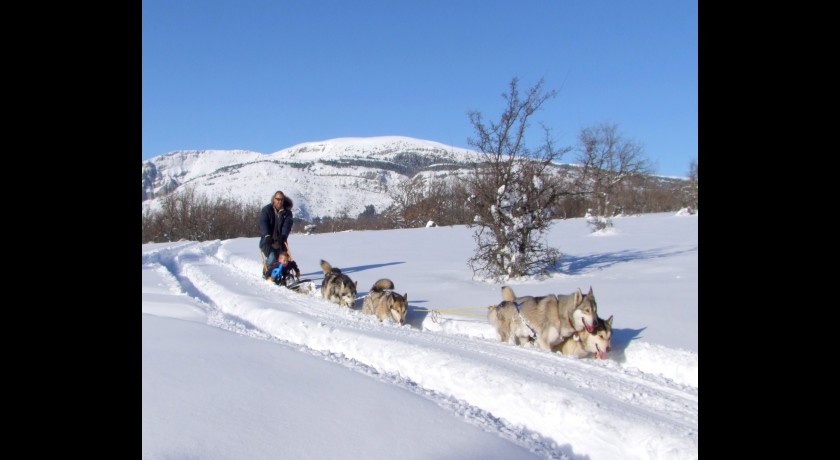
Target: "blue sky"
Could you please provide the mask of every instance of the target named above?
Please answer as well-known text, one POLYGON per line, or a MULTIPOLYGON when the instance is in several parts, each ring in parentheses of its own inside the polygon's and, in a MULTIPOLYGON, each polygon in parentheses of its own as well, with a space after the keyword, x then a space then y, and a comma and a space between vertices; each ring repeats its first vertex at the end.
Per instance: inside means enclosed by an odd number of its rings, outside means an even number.
MULTIPOLYGON (((604 122, 617 124, 621 134, 642 144, 660 175, 687 176, 690 161, 698 157, 698 1, 663 1, 482 0, 366 1, 321 0, 316 2, 256 0, 143 0, 142 75, 142 156, 143 160, 175 150, 240 149, 271 153, 301 143, 335 138, 401 135, 469 148, 468 139, 475 136, 467 114, 477 109, 489 120, 498 119, 511 78, 519 77, 521 92, 543 79, 545 88, 559 91, 533 118, 527 141, 533 145, 543 141, 538 122, 551 128, 557 145, 575 146, 580 129, 604 122)), ((572 162, 574 152, 565 155, 561 161, 572 162)))

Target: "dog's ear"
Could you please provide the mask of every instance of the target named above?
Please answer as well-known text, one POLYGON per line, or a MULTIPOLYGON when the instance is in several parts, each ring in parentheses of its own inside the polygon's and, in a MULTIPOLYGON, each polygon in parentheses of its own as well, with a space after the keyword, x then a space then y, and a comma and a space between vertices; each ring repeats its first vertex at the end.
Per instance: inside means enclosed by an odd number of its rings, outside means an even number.
POLYGON ((502 289, 502 294, 503 300, 508 301, 515 301, 516 297, 515 294, 512 289, 508 286, 502 286, 501 291, 502 289))
POLYGON ((574 294, 574 305, 577 306, 581 304, 583 299, 583 295, 580 289, 581 288, 577 288, 574 294))
POLYGON ((589 291, 587 295, 593 297, 594 297, 594 295, 592 287, 590 285, 590 287, 589 291))
POLYGON ((610 328, 612 327, 613 315, 611 315, 605 322, 605 323, 609 329, 610 328))

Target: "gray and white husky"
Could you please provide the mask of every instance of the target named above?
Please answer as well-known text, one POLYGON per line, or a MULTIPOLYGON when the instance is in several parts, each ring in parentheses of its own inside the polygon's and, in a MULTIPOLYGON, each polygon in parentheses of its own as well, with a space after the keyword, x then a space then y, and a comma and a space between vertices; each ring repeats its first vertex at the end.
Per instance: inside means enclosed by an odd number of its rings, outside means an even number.
POLYGON ((606 359, 606 353, 611 350, 612 325, 613 317, 612 315, 606 320, 599 318, 596 325, 591 333, 585 330, 580 331, 567 338, 558 345, 552 346, 552 351, 558 352, 562 354, 579 358, 584 358, 594 353, 594 359, 606 359))
POLYGON ((579 288, 573 294, 559 295, 550 294, 539 297, 529 296, 517 297, 510 287, 502 286, 503 301, 498 305, 489 307, 488 320, 496 329, 501 341, 521 344, 527 341, 536 341, 541 349, 550 350, 577 331, 585 330, 591 333, 595 325, 597 316, 597 305, 591 286, 588 294, 583 294, 579 288))
POLYGON ((320 260, 320 265, 324 274, 324 280, 321 287, 321 291, 323 298, 331 302, 337 303, 338 305, 350 308, 354 307, 357 294, 357 282, 353 281, 339 269, 332 266, 324 260, 320 260))
POLYGON ((408 308, 407 297, 407 293, 401 295, 393 291, 394 285, 390 279, 383 278, 375 282, 363 303, 363 313, 374 315, 382 321, 390 320, 401 325, 405 324, 405 319, 408 308))

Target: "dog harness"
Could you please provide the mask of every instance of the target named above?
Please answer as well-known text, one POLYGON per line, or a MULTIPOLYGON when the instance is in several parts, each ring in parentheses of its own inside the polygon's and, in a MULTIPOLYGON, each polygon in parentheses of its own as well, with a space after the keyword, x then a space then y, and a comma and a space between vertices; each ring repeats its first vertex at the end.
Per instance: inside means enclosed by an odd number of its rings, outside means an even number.
POLYGON ((519 303, 515 301, 513 301, 513 302, 522 321, 531 332, 531 337, 535 339, 536 339, 537 335, 537 334, 536 330, 532 327, 521 312, 519 303))

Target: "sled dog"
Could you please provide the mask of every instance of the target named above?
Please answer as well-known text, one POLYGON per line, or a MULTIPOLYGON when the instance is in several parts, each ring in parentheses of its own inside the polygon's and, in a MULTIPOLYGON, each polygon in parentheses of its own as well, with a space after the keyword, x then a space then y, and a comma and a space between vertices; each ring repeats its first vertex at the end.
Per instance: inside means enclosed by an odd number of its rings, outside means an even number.
POLYGON ((536 341, 540 348, 549 350, 577 331, 585 330, 592 333, 597 317, 597 305, 591 286, 588 294, 583 295, 579 288, 573 294, 563 295, 550 294, 538 297, 531 296, 517 297, 510 287, 502 286, 503 301, 499 305, 489 307, 488 320, 496 329, 501 341, 521 344, 525 341, 536 341))
POLYGON ((368 295, 364 300, 362 309, 364 313, 374 315, 381 321, 389 320, 402 325, 405 323, 405 319, 408 307, 407 298, 407 293, 401 295, 393 291, 394 285, 390 279, 379 279, 372 287, 368 295))
POLYGON ((321 287, 321 291, 323 298, 331 302, 337 303, 338 305, 350 308, 354 308, 357 292, 357 283, 351 280, 347 275, 342 273, 340 269, 333 267, 324 260, 320 260, 320 265, 324 274, 324 280, 321 287))
POLYGON ((578 358, 584 358, 594 353, 594 359, 606 359, 606 353, 611 350, 612 325, 613 317, 612 315, 606 320, 599 318, 597 324, 594 328, 592 334, 584 330, 575 333, 557 345, 552 346, 552 351, 578 358))
POLYGON ((517 345, 522 345, 527 342, 533 342, 534 334, 519 317, 519 313, 514 302, 505 300, 498 305, 490 306, 488 313, 488 319, 491 325, 495 327, 500 341, 517 345))

